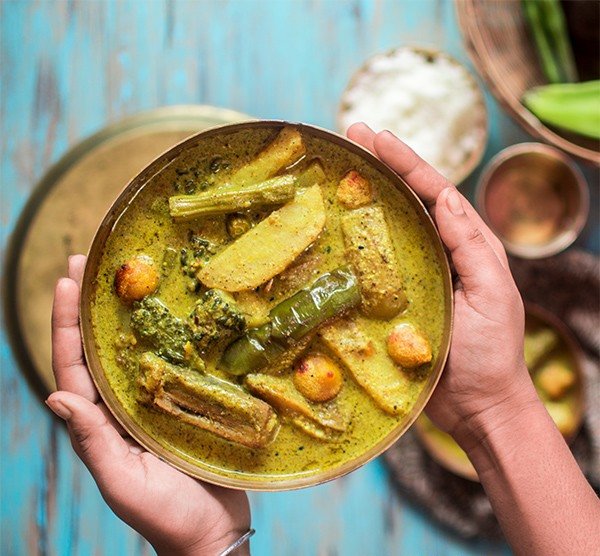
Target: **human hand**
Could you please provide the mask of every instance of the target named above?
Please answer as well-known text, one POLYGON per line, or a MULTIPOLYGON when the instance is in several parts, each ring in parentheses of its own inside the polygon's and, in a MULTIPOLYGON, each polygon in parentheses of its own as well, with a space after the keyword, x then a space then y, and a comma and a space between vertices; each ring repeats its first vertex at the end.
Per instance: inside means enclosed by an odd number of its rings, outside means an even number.
MULTIPOLYGON (((52 321, 53 368, 59 391, 52 393, 46 402, 53 411, 67 422, 70 438, 75 451, 91 472, 104 499, 117 515, 147 539, 159 554, 177 555, 217 555, 232 544, 248 530, 250 522, 249 504, 245 493, 202 483, 178 471, 143 449, 128 437, 103 404, 92 381, 84 360, 78 318, 79 284, 82 277, 86 258, 80 254, 69 259, 69 278, 62 278, 56 285, 52 321)), ((249 554, 247 542, 235 554, 249 554)))
POLYGON ((427 413, 437 426, 450 433, 464 446, 482 439, 491 423, 499 425, 527 405, 537 402, 537 397, 525 365, 523 356, 524 316, 522 301, 510 272, 504 248, 474 209, 452 184, 392 134, 386 131, 376 134, 364 124, 354 124, 347 132, 348 137, 371 151, 401 176, 425 204, 435 221, 442 240, 447 248, 459 280, 454 291, 454 326, 448 362, 437 387, 426 408, 427 413))

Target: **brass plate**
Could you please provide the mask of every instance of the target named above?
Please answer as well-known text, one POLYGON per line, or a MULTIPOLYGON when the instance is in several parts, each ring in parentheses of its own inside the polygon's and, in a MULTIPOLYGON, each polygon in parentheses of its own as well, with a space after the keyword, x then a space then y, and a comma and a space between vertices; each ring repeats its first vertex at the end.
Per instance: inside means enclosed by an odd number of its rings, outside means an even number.
POLYGON ((54 286, 58 278, 66 274, 68 255, 79 253, 87 253, 96 230, 110 206, 130 180, 160 154, 192 134, 217 125, 251 119, 248 115, 212 106, 193 106, 164 107, 129 117, 102 130, 77 145, 64 155, 42 178, 35 188, 21 215, 10 244, 6 264, 6 282, 4 290, 6 319, 15 352, 22 367, 42 396, 55 389, 51 365, 51 335, 50 322, 54 286))

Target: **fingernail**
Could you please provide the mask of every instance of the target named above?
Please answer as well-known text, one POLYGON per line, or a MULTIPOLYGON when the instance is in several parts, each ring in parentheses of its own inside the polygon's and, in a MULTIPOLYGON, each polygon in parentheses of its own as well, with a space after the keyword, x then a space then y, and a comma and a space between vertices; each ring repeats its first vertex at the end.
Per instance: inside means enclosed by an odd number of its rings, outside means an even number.
POLYGON ((139 455, 143 453, 144 451, 140 446, 134 445, 129 447, 130 452, 136 455, 139 455))
POLYGON ((48 398, 45 402, 48 407, 60 418, 67 421, 71 418, 72 412, 59 400, 52 399, 48 398))
POLYGON ((456 216, 460 216, 464 214, 464 211, 459 193, 453 188, 451 188, 447 195, 446 202, 448 208, 452 214, 456 216))

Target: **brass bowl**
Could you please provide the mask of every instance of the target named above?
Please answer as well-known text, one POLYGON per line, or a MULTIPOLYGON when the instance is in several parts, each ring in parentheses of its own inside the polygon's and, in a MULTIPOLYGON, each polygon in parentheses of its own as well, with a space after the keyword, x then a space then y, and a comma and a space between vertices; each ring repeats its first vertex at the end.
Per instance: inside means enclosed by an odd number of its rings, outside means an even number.
POLYGON ((504 149, 489 162, 480 176, 476 191, 477 208, 485 221, 501 240, 509 253, 520 257, 532 259, 546 257, 562 251, 575 241, 586 224, 589 211, 589 192, 585 178, 575 163, 565 154, 553 147, 539 143, 522 143, 504 149), (511 234, 515 235, 529 234, 530 241, 517 241, 511 234), (521 218, 521 224, 510 232, 508 225, 517 223, 517 218, 521 218), (527 215, 526 228, 523 227, 523 214, 527 215))
POLYGON ((429 47, 413 46, 409 45, 387 51, 370 57, 354 72, 341 96, 336 117, 336 127, 341 134, 347 132, 343 123, 343 115, 347 108, 346 95, 356 84, 358 79, 370 73, 370 65, 374 59, 381 56, 392 57, 402 50, 409 50, 422 55, 428 59, 444 58, 454 65, 463 69, 470 81, 472 87, 479 99, 478 103, 481 111, 481 118, 478 124, 480 135, 477 146, 447 178, 454 184, 459 185, 470 176, 481 161, 484 155, 489 133, 488 124, 488 116, 482 88, 469 70, 457 60, 442 50, 429 47))
POLYGON ((570 434, 563 435, 568 445, 575 439, 582 425, 585 412, 585 388, 586 386, 584 368, 584 354, 583 349, 568 326, 558 317, 553 313, 546 309, 536 304, 525 302, 525 310, 526 322, 548 326, 556 331, 562 344, 567 350, 573 363, 573 369, 576 376, 576 384, 573 390, 575 398, 575 425, 570 434))
MULTIPOLYGON (((457 15, 465 46, 476 68, 497 100, 511 117, 529 133, 536 137, 588 162, 600 165, 600 141, 556 129, 546 126, 521 103, 521 98, 527 90, 547 83, 538 61, 538 57, 523 14, 521 2, 501 0, 455 0, 457 15)), ((597 67, 597 60, 593 60, 593 67, 597 67)))
POLYGON ((435 426, 425 414, 421 414, 415 422, 414 429, 419 441, 431 458, 442 467, 454 474, 465 479, 475 482, 479 482, 479 478, 475 469, 465 453, 451 436, 435 426))
MULTIPOLYGON (((576 379, 576 384, 573 391, 575 398, 574 426, 569 435, 563 435, 567 443, 571 444, 582 426, 585 409, 584 393, 585 389, 585 377, 583 369, 584 354, 581 347, 566 324, 551 312, 537 305, 525 302, 526 321, 531 324, 541 324, 550 327, 556 331, 562 344, 570 354, 576 379)), ((466 455, 454 440, 448 435, 436 427, 423 413, 415 422, 415 431, 420 442, 432 459, 441 466, 454 474, 471 481, 479 482, 478 474, 466 455)))
POLYGON ((372 460, 392 445, 411 425, 425 406, 441 375, 449 351, 453 314, 453 291, 450 271, 444 248, 432 220, 422 203, 410 188, 393 171, 364 148, 335 133, 309 125, 279 121, 253 121, 212 128, 186 139, 157 158, 132 179, 112 205, 99 227, 90 249, 83 277, 80 307, 80 322, 85 356, 93 379, 106 405, 125 430, 143 447, 186 474, 214 484, 237 489, 270 491, 289 490, 312 486, 341 477, 372 460), (390 434, 360 456, 339 466, 310 475, 268 482, 250 478, 228 477, 211 470, 194 465, 176 453, 168 450, 131 418, 118 401, 105 375, 95 342, 91 317, 91 307, 100 260, 106 242, 115 224, 127 206, 134 202, 136 196, 149 179, 187 150, 193 148, 206 138, 251 128, 278 128, 291 124, 300 129, 302 133, 326 140, 359 156, 389 179, 404 195, 417 213, 433 242, 443 274, 445 305, 445 315, 444 330, 439 355, 421 394, 411 411, 390 434))

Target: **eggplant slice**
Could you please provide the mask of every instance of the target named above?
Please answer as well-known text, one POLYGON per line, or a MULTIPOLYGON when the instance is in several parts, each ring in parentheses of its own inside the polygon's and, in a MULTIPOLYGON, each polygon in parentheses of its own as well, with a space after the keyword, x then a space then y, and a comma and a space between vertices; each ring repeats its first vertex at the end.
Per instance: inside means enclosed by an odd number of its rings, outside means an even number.
POLYGON ((154 407, 172 416, 181 421, 211 432, 227 440, 252 448, 262 448, 269 444, 277 434, 279 426, 277 415, 267 403, 245 392, 242 388, 212 376, 198 373, 185 368, 173 365, 152 353, 147 352, 140 358, 140 369, 143 373, 140 383, 148 393, 147 401, 154 407))

